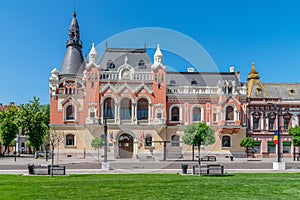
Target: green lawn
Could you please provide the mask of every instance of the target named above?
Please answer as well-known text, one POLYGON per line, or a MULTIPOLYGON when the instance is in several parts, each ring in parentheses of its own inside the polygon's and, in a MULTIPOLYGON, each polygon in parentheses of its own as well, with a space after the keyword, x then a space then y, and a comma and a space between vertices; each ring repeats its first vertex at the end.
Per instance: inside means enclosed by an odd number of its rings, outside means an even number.
POLYGON ((143 175, 138 174, 134 175, 77 175, 49 177, 45 176, 0 175, 0 199, 49 199, 53 200, 60 199, 83 199, 87 200, 94 199, 239 199, 261 199, 266 200, 273 199, 300 199, 300 174, 296 173, 272 173, 270 174, 235 174, 223 176, 192 176, 188 175, 184 176, 177 174, 171 175, 167 174, 143 175))

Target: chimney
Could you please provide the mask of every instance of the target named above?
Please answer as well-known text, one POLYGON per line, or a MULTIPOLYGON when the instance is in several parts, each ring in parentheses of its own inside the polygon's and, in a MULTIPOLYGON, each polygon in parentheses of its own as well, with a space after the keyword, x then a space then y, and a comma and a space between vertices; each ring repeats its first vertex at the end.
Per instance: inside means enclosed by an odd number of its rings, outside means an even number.
POLYGON ((193 67, 190 67, 186 69, 189 71, 187 72, 191 73, 195 71, 193 67))
POLYGON ((235 71, 234 66, 230 66, 230 73, 234 73, 235 71))
POLYGON ((240 82, 240 72, 238 70, 235 74, 239 82, 240 82))

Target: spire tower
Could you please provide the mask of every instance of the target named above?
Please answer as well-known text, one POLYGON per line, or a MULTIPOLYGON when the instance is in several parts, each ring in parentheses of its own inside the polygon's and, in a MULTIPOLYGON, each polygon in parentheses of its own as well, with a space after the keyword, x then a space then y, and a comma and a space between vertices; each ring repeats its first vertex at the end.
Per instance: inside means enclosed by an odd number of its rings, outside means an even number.
POLYGON ((72 18, 71 23, 69 28, 69 32, 68 36, 69 36, 68 40, 66 42, 66 48, 67 48, 66 52, 60 71, 60 76, 73 76, 82 75, 84 68, 83 63, 84 65, 84 59, 82 53, 82 44, 80 40, 80 36, 79 25, 77 19, 77 15, 74 6, 74 11, 72 15, 72 18))

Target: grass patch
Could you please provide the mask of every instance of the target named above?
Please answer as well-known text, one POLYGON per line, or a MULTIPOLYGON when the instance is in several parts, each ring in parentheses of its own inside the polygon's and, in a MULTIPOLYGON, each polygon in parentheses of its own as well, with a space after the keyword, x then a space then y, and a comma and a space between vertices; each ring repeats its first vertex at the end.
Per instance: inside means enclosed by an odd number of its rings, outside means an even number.
POLYGON ((119 175, 115 174, 107 175, 81 175, 57 176, 52 178, 47 176, 30 176, 8 175, 0 175, 0 186, 1 190, 0 195, 1 199, 76 199, 173 199, 253 199, 299 199, 300 193, 300 174, 296 173, 286 173, 254 174, 234 174, 231 176, 218 176, 214 177, 210 176, 184 176, 176 174, 139 174, 119 175))

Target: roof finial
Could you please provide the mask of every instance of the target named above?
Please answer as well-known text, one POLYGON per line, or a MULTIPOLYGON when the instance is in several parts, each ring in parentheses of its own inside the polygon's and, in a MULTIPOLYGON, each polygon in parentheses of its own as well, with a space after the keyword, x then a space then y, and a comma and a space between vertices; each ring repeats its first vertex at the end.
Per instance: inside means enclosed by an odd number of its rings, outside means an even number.
POLYGON ((144 41, 144 50, 146 50, 146 41, 144 41))
POLYGON ((76 16, 76 1, 74 0, 74 9, 73 14, 74 12, 76 16))
POLYGON ((128 56, 126 54, 125 59, 124 61, 126 62, 123 64, 127 64, 128 60, 128 56))
POLYGON ((253 60, 252 63, 252 69, 255 69, 255 65, 253 60))
POLYGON ((106 50, 108 47, 108 42, 106 40, 105 44, 106 50))

